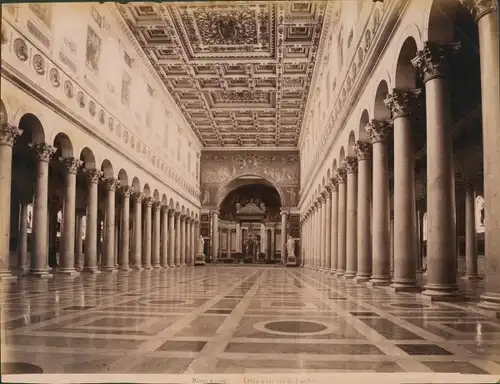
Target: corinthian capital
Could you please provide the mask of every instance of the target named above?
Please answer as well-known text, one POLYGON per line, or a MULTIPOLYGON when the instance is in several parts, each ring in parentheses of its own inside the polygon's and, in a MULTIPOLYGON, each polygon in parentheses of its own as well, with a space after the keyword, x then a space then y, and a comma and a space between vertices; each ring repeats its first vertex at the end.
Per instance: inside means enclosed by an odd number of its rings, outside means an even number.
POLYGON ((76 174, 83 163, 81 160, 71 157, 60 157, 59 160, 65 168, 67 170, 68 174, 76 174))
POLYGON ((480 18, 491 12, 496 12, 497 6, 494 0, 459 0, 471 13, 477 23, 480 18))
POLYGON ((106 178, 102 179, 102 182, 106 190, 112 192, 116 190, 120 183, 119 180, 111 177, 110 178, 106 178))
POLYGON ((97 169, 85 169, 84 172, 88 179, 89 183, 97 184, 100 179, 101 179, 103 172, 97 169))
POLYGON ((12 147, 14 144, 16 139, 21 135, 23 131, 9 124, 2 124, 0 127, 0 145, 4 145, 12 147))
POLYGON ((383 120, 373 120, 365 126, 365 130, 370 138, 372 142, 372 144, 385 141, 385 140, 390 132, 391 126, 391 122, 383 120))
POLYGON ((393 119, 400 117, 407 116, 411 115, 416 108, 423 90, 419 89, 405 90, 393 89, 393 93, 387 95, 387 97, 384 101, 384 103, 389 110, 390 108, 391 114, 393 119))
POLYGON ((131 187, 127 185, 124 185, 119 187, 119 190, 121 194, 124 198, 130 198, 130 197, 132 193, 132 189, 131 187))
POLYGON ((147 196, 145 196, 142 201, 147 208, 151 208, 153 203, 153 199, 151 197, 147 196))
POLYGON ((343 167, 341 167, 337 169, 336 174, 336 178, 338 182, 338 184, 344 184, 346 181, 347 170, 343 167))
POLYGON ((140 202, 141 204, 144 197, 144 194, 140 192, 135 192, 131 194, 135 202, 140 204, 140 202))
POLYGON ((358 161, 368 160, 370 158, 371 152, 371 146, 369 143, 362 141, 358 141, 353 147, 353 149, 357 157, 358 161))
POLYGON ((31 144, 29 145, 31 149, 32 149, 37 160, 45 162, 49 162, 51 158, 54 154, 56 152, 56 148, 46 143, 37 143, 35 144, 31 144))
POLYGON ((345 167, 347 174, 356 173, 358 168, 358 164, 357 159, 355 156, 348 156, 344 159, 343 164, 344 168, 345 167))
POLYGON ((444 77, 448 75, 450 66, 450 61, 452 57, 460 48, 460 42, 452 43, 444 43, 428 42, 430 41, 424 43, 424 48, 418 52, 416 57, 411 60, 412 65, 424 75, 424 83, 437 77, 444 77))

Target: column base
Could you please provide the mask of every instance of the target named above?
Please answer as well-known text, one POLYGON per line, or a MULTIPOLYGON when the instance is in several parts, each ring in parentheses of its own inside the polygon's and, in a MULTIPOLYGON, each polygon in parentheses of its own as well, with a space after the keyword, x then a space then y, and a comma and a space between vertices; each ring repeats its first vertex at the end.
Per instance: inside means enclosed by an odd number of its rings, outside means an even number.
POLYGON ((426 284, 421 294, 426 298, 432 301, 465 301, 466 297, 459 293, 458 286, 455 284, 426 284))
POLYGON ((53 274, 52 274, 47 271, 30 271, 28 275, 26 276, 28 276, 41 279, 49 279, 53 277, 53 274))
POLYGON ((136 271, 140 271, 142 270, 142 266, 140 265, 135 265, 131 267, 132 269, 132 270, 136 271))
POLYGON ((391 284, 389 289, 390 291, 395 293, 412 292, 420 292, 422 291, 421 287, 418 286, 418 283, 416 279, 407 278, 394 278, 391 284))
POLYGON ((369 282, 370 280, 370 275, 357 275, 354 279, 355 283, 359 284, 363 284, 369 282))
POLYGON ((170 264, 169 267, 170 268, 174 268, 177 267, 173 264, 170 264))
POLYGON ((119 266, 118 269, 119 272, 128 272, 132 270, 128 265, 124 266, 119 266))
POLYGON ((96 275, 102 274, 101 273, 101 271, 96 267, 86 267, 83 272, 87 274, 96 275))
POLYGON ((112 274, 112 273, 116 273, 119 271, 114 267, 103 267, 102 270, 103 273, 112 274))
POLYGON ((175 266, 176 268, 180 268, 182 266, 180 264, 176 264, 175 266))
POLYGON ((346 271, 344 275, 344 278, 347 279, 352 279, 356 277, 356 272, 350 271, 346 271))
POLYGON ((144 270, 152 270, 153 268, 152 266, 148 265, 143 265, 142 268, 144 270))
POLYGON ((344 276, 345 272, 346 271, 338 270, 337 269, 336 275, 337 277, 341 277, 344 276))
POLYGON ((155 264, 154 266, 153 264, 153 269, 160 269, 161 267, 161 265, 159 264, 155 264))
POLYGON ((67 269, 59 269, 57 272, 57 276, 71 277, 75 277, 80 275, 80 272, 76 271, 76 269, 73 269, 69 268, 67 269))
POLYGON ((336 271, 335 269, 331 269, 329 272, 329 274, 331 277, 335 277, 336 275, 336 271))
POLYGON ((161 264, 160 267, 164 269, 168 269, 170 267, 166 264, 161 264))
POLYGON ((487 311, 495 317, 495 318, 500 319, 500 294, 494 293, 489 293, 487 292, 481 295, 481 300, 478 306, 478 307, 487 311))
POLYGON ((5 281, 5 282, 9 281, 13 281, 18 279, 18 277, 14 275, 13 275, 8 271, 1 271, 0 274, 0 281, 5 281))
POLYGON ((373 288, 380 287, 389 286, 391 282, 391 280, 389 276, 372 276, 370 280, 367 284, 368 287, 373 288))
POLYGON ((481 280, 484 278, 478 274, 467 274, 463 276, 460 278, 467 280, 474 281, 481 280))

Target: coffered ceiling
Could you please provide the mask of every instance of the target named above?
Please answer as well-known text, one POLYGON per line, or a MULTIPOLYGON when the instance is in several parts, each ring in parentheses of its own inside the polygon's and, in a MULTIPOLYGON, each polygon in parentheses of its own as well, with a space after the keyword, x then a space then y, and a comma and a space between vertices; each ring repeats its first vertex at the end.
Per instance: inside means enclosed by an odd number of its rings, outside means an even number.
POLYGON ((202 143, 206 147, 296 147, 306 105, 324 22, 327 1, 207 1, 203 2, 134 3, 117 5, 121 14, 202 143))

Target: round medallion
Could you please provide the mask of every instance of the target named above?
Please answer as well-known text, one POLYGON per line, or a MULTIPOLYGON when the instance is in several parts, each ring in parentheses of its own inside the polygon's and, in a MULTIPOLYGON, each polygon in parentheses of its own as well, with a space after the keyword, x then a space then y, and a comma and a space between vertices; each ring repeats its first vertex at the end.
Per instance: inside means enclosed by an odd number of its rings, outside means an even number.
POLYGON ((74 95, 74 90, 73 85, 70 80, 66 80, 63 87, 65 95, 69 98, 71 99, 74 95))
POLYGON ((221 38, 225 40, 233 40, 237 38, 240 32, 241 27, 238 22, 234 19, 230 18, 226 18, 224 19, 218 20, 215 24, 218 33, 221 38))
POLYGON ((116 129, 116 134, 119 136, 121 136, 121 125, 119 124, 117 124, 116 129))
POLYGON ((258 330, 264 332, 285 335, 314 335, 325 334, 333 332, 334 330, 331 326, 326 323, 315 321, 302 320, 296 319, 298 320, 284 320, 268 321, 260 323, 257 323, 253 326, 258 330))
POLYGON ((17 40, 16 38, 13 45, 14 49, 14 50, 18 59, 24 62, 28 59, 28 49, 26 43, 21 38, 17 38, 17 40))
POLYGON ((59 72, 56 68, 52 68, 49 73, 49 77, 51 82, 54 87, 59 87, 60 85, 60 76, 59 72))
POLYGON ((104 124, 105 120, 105 115, 103 110, 101 110, 103 109, 99 110, 98 117, 101 124, 104 124))
POLYGON ((96 112, 96 106, 94 102, 92 101, 90 101, 89 104, 89 111, 91 115, 91 116, 95 116, 96 112))
POLYGON ((108 127, 110 131, 113 131, 114 129, 114 122, 112 117, 109 117, 108 120, 108 127))
POLYGON ((79 91, 77 94, 77 99, 78 105, 82 108, 84 108, 86 104, 86 100, 85 95, 82 91, 79 91))
POLYGON ((42 56, 38 54, 35 54, 33 58, 33 66, 35 70, 39 75, 43 75, 45 72, 45 64, 44 60, 42 56))
POLYGON ((129 137, 128 133, 125 129, 123 132, 123 139, 125 143, 128 143, 129 137))
POLYGON ((132 136, 130 139, 131 148, 135 148, 135 137, 132 136))

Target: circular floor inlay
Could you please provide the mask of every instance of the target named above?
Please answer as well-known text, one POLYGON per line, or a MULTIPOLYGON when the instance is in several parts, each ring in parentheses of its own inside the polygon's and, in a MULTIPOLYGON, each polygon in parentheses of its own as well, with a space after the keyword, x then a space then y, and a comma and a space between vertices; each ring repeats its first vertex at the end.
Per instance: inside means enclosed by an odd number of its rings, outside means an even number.
POLYGON ((395 303, 390 305, 393 307, 398 308, 428 308, 429 306, 421 304, 405 303, 395 303))
POLYGON ((3 374, 28 374, 43 373, 43 369, 36 365, 27 363, 19 362, 1 362, 1 370, 3 374))
POLYGON ((327 326, 315 322, 303 321, 278 321, 274 322, 266 323, 265 328, 274 331, 289 333, 314 333, 323 331, 327 329, 327 326))

